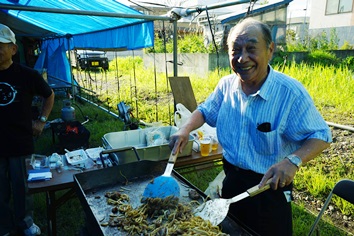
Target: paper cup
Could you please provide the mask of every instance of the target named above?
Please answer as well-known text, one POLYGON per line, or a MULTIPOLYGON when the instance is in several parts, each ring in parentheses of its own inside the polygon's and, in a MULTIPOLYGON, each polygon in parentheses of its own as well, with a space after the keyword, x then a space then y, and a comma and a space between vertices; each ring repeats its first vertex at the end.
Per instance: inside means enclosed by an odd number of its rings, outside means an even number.
POLYGON ((211 140, 210 138, 206 138, 201 140, 200 141, 200 147, 201 155, 204 156, 208 156, 211 150, 211 140))

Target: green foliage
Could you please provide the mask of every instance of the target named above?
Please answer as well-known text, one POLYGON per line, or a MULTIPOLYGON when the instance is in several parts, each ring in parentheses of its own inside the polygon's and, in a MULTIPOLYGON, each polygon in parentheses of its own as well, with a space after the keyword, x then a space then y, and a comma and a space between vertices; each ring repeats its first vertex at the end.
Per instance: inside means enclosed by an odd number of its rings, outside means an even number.
POLYGON ((311 51, 324 50, 322 51, 331 50, 336 50, 338 49, 338 45, 339 39, 337 35, 336 30, 334 27, 330 32, 330 33, 329 37, 326 32, 327 31, 323 31, 319 34, 311 37, 306 37, 300 41, 297 39, 296 34, 293 30, 288 30, 286 34, 287 40, 287 47, 286 47, 288 52, 297 51, 311 51))
POLYGON ((203 191, 204 191, 209 187, 209 183, 213 181, 218 174, 223 170, 221 164, 223 163, 213 163, 215 164, 210 164, 207 171, 204 170, 206 169, 202 169, 198 171, 195 167, 187 168, 183 169, 181 173, 183 176, 185 178, 192 183, 199 189, 203 191))
MULTIPOLYGON (((343 66, 337 67, 333 65, 332 66, 314 65, 310 65, 303 63, 298 64, 296 63, 292 63, 284 68, 284 73, 300 81, 306 88, 314 100, 316 105, 319 110, 331 107, 335 108, 335 113, 340 114, 346 114, 346 112, 354 110, 354 102, 349 102, 354 100, 354 81, 352 78, 352 72, 349 67, 343 66)), ((275 69, 281 70, 280 66, 274 66, 275 69)), ((326 119, 330 117, 325 117, 326 119)))
POLYGON ((330 36, 328 37, 327 33, 324 31, 320 34, 314 37, 310 42, 310 49, 313 50, 319 50, 317 49, 324 50, 334 50, 338 49, 338 44, 339 40, 337 35, 336 33, 336 29, 334 28, 332 28, 330 32, 330 36))
MULTIPOLYGON (((180 53, 211 53, 215 52, 215 49, 211 43, 208 47, 204 47, 204 39, 202 35, 195 33, 193 34, 187 34, 182 37, 180 35, 177 41, 177 52, 180 53)), ((155 37, 154 47, 152 48, 145 49, 145 52, 150 53, 172 53, 173 51, 173 40, 171 39, 166 40, 166 46, 164 46, 164 40, 158 37, 155 37)))
POLYGON ((121 74, 126 74, 131 72, 133 67, 138 67, 143 65, 143 59, 140 57, 136 57, 131 56, 123 58, 118 57, 109 62, 109 70, 112 71, 117 71, 121 74))
POLYGON ((344 66, 346 66, 352 70, 354 70, 354 57, 352 56, 348 56, 350 57, 346 57, 342 62, 344 66))
POLYGON ((308 51, 308 49, 306 45, 302 42, 295 42, 291 44, 287 44, 286 49, 289 52, 303 52, 308 51))
POLYGON ((312 51, 308 54, 306 59, 306 63, 311 65, 315 65, 315 64, 327 66, 334 65, 338 64, 340 61, 336 56, 335 54, 328 51, 319 50, 316 50, 312 51))
MULTIPOLYGON (((304 235, 308 235, 312 225, 315 220, 315 216, 309 212, 307 210, 304 206, 293 204, 292 203, 293 219, 293 235, 297 235, 300 236, 304 235)), ((348 235, 347 233, 342 230, 337 228, 333 225, 329 223, 323 222, 325 221, 320 221, 318 225, 316 231, 320 234, 316 234, 318 235, 327 236, 337 235, 335 236, 344 236, 348 235)), ((316 235, 315 231, 314 235, 316 235)))
POLYGON ((303 42, 303 40, 299 40, 297 37, 296 32, 293 30, 290 29, 286 31, 286 39, 287 43, 286 47, 286 51, 291 52, 298 51, 296 52, 307 51, 308 49, 306 43, 303 42))
POLYGON ((354 205, 351 203, 350 203, 342 198, 339 197, 335 195, 334 197, 333 195, 332 201, 340 210, 342 214, 348 215, 352 215, 354 211, 354 205))
POLYGON ((208 49, 204 46, 203 37, 199 35, 193 34, 184 37, 184 40, 178 40, 178 45, 177 50, 178 48, 178 53, 208 53, 208 49))
POLYGON ((172 39, 166 39, 166 43, 165 40, 163 38, 155 37, 154 42, 154 47, 144 49, 145 53, 172 53, 173 51, 173 43, 172 39))
POLYGON ((350 44, 349 43, 346 39, 343 44, 340 48, 340 50, 350 50, 354 49, 354 46, 350 44))
POLYGON ((290 60, 289 62, 288 57, 289 53, 287 52, 281 51, 277 51, 274 55, 271 61, 271 65, 283 66, 288 65, 290 64, 290 60))
POLYGON ((296 189, 301 190, 305 189, 312 195, 310 196, 319 197, 326 197, 331 188, 334 187, 329 185, 330 181, 327 180, 328 178, 320 166, 320 164, 317 164, 316 167, 317 171, 313 171, 309 170, 307 166, 305 166, 298 172, 294 181, 295 186, 296 184, 296 189))
MULTIPOLYGON (((328 46, 328 49, 327 50, 337 50, 338 48, 339 39, 336 32, 336 28, 332 28, 330 32, 330 38, 328 46)), ((325 50, 327 49, 323 48, 325 50)))

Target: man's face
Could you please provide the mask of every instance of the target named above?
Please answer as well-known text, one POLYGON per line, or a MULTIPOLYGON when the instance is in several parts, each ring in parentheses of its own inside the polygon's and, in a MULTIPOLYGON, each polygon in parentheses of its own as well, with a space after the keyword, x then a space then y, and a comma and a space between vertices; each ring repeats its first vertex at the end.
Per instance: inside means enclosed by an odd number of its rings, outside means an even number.
POLYGON ((234 31, 233 31, 231 36, 235 39, 234 44, 229 46, 229 58, 231 67, 234 72, 240 77, 242 82, 249 82, 256 83, 263 80, 267 75, 267 69, 268 63, 272 56, 274 47, 273 42, 271 45, 267 46, 261 31, 260 27, 253 25, 241 25, 234 31))
POLYGON ((0 43, 0 68, 2 68, 11 65, 12 61, 12 56, 16 54, 17 48, 18 47, 14 44, 10 43, 0 43))

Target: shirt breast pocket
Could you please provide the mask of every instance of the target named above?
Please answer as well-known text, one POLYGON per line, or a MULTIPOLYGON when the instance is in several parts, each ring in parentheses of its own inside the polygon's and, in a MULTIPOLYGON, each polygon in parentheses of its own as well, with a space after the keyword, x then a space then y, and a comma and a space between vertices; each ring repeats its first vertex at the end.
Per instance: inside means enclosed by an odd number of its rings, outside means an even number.
POLYGON ((278 144, 278 134, 277 130, 275 130, 268 132, 263 132, 255 129, 254 134, 254 139, 253 139, 255 151, 260 154, 263 155, 271 155, 276 153, 279 151, 278 144))

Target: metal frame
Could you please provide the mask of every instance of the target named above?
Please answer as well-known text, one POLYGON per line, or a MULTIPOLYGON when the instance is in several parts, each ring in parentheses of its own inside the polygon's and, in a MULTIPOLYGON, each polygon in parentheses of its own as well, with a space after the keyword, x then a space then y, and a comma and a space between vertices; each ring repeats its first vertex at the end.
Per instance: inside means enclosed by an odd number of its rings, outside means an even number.
POLYGON ((164 16, 147 15, 129 14, 116 13, 108 12, 84 11, 80 10, 60 9, 49 8, 41 7, 36 7, 26 6, 7 4, 0 4, 0 9, 16 10, 27 11, 32 11, 54 13, 59 13, 70 14, 83 15, 104 16, 108 17, 129 18, 151 20, 160 20, 173 22, 174 29, 173 36, 173 62, 174 76, 178 77, 177 66, 177 21, 182 17, 184 17, 196 12, 201 12, 206 10, 206 9, 210 10, 244 3, 252 2, 256 2, 258 0, 239 0, 235 1, 232 1, 221 4, 219 3, 203 7, 199 7, 194 9, 174 8, 168 13, 164 16))
POLYGON ((334 194, 353 204, 354 204, 354 180, 344 179, 336 183, 334 187, 329 194, 320 212, 311 228, 310 232, 309 232, 308 236, 311 236, 315 230, 321 218, 328 206, 332 198, 333 194, 334 194))

